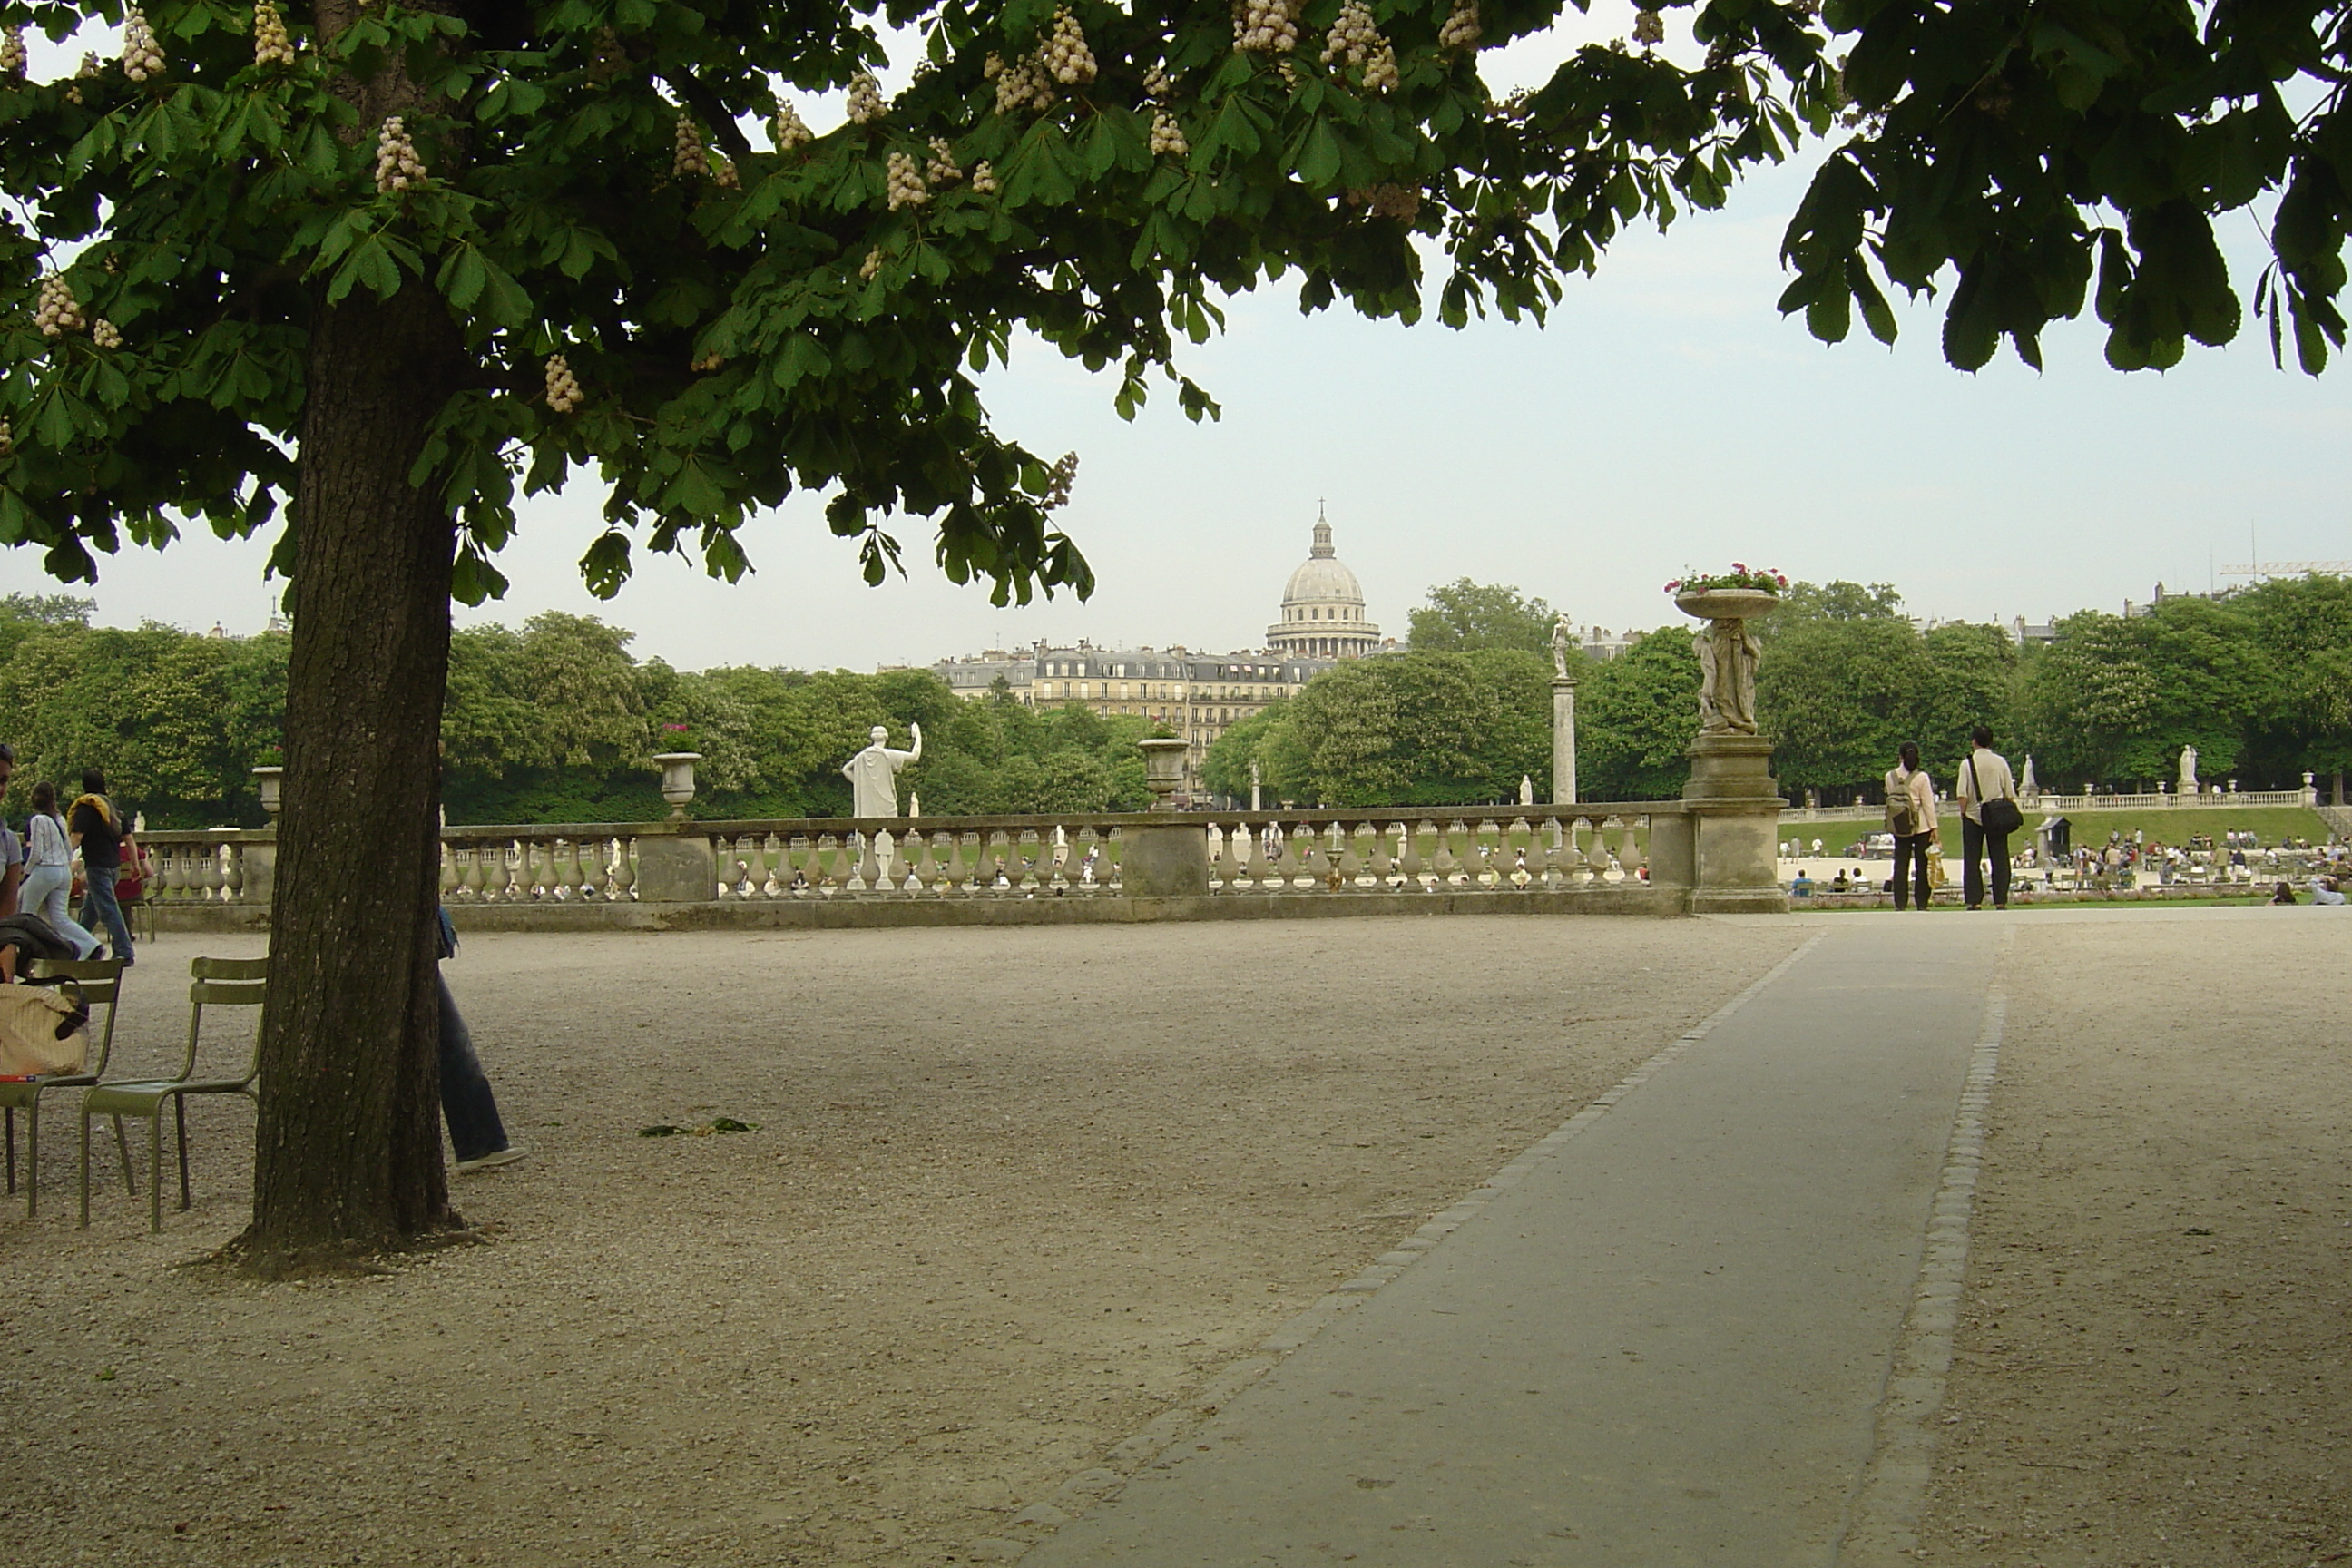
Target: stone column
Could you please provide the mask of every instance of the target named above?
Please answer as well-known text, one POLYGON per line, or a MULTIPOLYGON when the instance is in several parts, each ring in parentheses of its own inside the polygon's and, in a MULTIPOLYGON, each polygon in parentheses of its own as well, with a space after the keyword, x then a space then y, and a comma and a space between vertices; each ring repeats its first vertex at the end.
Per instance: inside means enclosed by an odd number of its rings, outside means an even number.
POLYGON ((1556 677, 1552 683, 1553 712, 1553 738, 1552 805, 1567 805, 1578 802, 1575 716, 1576 682, 1572 678, 1556 677))
POLYGON ((636 840, 636 892, 640 902, 714 901, 717 897, 716 858, 708 836, 690 823, 673 820, 642 827, 636 840))

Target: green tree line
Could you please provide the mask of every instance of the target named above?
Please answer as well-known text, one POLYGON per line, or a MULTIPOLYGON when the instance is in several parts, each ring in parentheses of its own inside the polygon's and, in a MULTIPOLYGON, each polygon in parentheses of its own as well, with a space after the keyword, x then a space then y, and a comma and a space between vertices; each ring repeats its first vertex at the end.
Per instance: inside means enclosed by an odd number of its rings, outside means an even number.
MULTIPOLYGON (((1915 626, 1893 584, 1794 583, 1765 623, 1758 695, 1759 725, 1775 742, 1775 772, 1785 791, 1873 799, 1903 740, 1917 741, 1931 773, 1949 779, 1979 722, 2015 761, 2031 752, 2045 784, 2144 787, 2175 775, 2183 746, 2195 745, 2203 778, 2237 777, 2244 789, 2294 787, 2306 770, 2332 774, 2352 766, 2352 579, 2317 575, 2266 582, 2220 598, 2168 597, 2127 618, 2087 610, 2056 622, 2052 641, 2020 647, 2002 627, 1972 623, 1915 626)), ((1226 734, 1210 749, 1205 780, 1213 790, 1245 798, 1254 763, 1268 799, 1352 805, 1455 804, 1509 798, 1524 774, 1547 799, 1550 774, 1549 605, 1511 587, 1461 581, 1431 589, 1428 605, 1412 612, 1408 652, 1341 665, 1226 734)), ((1606 662, 1576 655, 1580 795, 1593 800, 1666 798, 1681 790, 1696 722, 1697 668, 1690 625, 1662 626, 1606 662)))
MULTIPOLYGON (((630 654, 631 633, 593 618, 546 613, 515 628, 493 625, 455 632, 443 728, 443 804, 451 822, 649 821, 667 813, 649 758, 659 751, 698 751, 697 815, 710 818, 847 815, 852 796, 839 767, 883 723, 903 747, 910 722, 923 725, 926 756, 901 776, 929 815, 1141 809, 1150 802, 1135 742, 1151 732, 1148 721, 1071 708, 1034 711, 1005 692, 965 702, 928 670, 867 674, 742 667, 685 671, 630 654)), ((264 824, 250 769, 280 761, 289 639, 282 631, 241 638, 199 636, 152 623, 131 631, 90 626, 91 600, 17 595, 0 599, 0 696, 19 763, 4 808, 20 817, 38 780, 71 784, 88 766, 104 770, 115 795, 155 828, 264 824)))

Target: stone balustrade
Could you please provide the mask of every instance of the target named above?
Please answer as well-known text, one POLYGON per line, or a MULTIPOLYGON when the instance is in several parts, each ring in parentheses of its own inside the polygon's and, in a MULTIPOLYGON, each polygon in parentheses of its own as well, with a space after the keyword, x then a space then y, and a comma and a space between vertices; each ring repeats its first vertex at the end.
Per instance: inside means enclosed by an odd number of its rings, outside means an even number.
MULTIPOLYGON (((896 924, 975 920, 1201 919, 1252 914, 1501 910, 1673 913, 1754 905, 1759 890, 1746 887, 1755 837, 1769 867, 1773 802, 1742 818, 1666 801, 1509 806, 1171 812, 907 819, 822 818, 628 824, 449 826, 442 833, 441 897, 467 925, 564 927, 764 924, 896 924), (1707 883, 1703 845, 1733 869, 1707 883)), ((159 912, 187 911, 185 924, 258 923, 267 918, 277 834, 223 829, 147 834, 159 870, 152 894, 159 912)))
POLYGON ((1546 806, 1157 814, 1105 814, 914 819, 785 819, 644 825, 452 826, 444 831, 444 900, 455 905, 543 902, 710 901, 718 903, 1163 896, 1468 892, 1509 894, 1648 887, 1653 814, 1681 818, 1678 801, 1546 806), (1129 877, 1129 844, 1151 834, 1197 839, 1202 851, 1197 888, 1148 888, 1129 877), (698 887, 692 874, 698 863, 709 868, 698 887))

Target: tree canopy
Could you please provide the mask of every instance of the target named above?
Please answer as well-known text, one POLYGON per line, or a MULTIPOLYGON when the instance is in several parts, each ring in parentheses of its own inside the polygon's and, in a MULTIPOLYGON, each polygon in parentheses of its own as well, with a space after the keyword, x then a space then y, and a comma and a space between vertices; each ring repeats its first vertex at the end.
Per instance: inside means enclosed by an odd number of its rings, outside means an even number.
POLYGON ((1556 611, 1541 597, 1524 597, 1516 586, 1477 584, 1465 576, 1451 584, 1434 585, 1428 591, 1426 603, 1409 613, 1410 646, 1415 652, 1465 652, 1507 648, 1539 652, 1549 648, 1556 611))

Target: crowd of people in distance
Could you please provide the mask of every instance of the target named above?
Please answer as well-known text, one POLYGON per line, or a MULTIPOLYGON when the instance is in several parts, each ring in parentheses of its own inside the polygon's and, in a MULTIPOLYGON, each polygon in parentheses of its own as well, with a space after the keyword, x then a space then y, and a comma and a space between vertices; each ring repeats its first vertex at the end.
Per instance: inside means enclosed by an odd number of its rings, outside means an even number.
MULTIPOLYGON (((61 811, 58 786, 44 779, 32 787, 31 811, 21 836, 0 817, 0 981, 15 982, 20 957, 89 959, 103 952, 129 968, 136 957, 121 900, 142 889, 149 868, 130 820, 110 797, 103 772, 89 768, 80 774, 80 793, 61 811), (68 909, 76 884, 82 889, 78 920, 68 909)), ((0 792, 7 788, 15 771, 14 749, 0 743, 0 792)))

